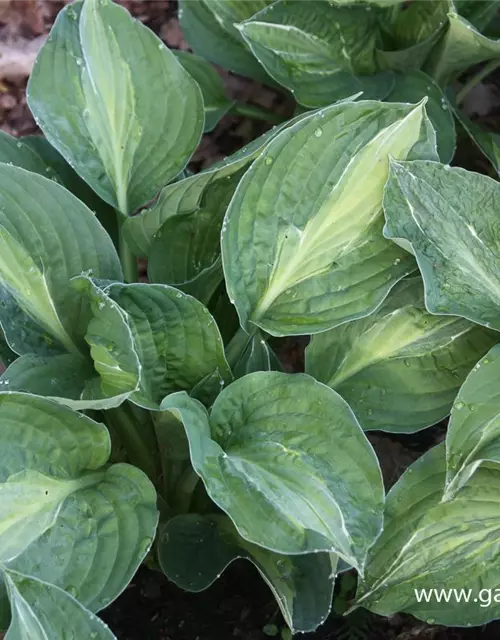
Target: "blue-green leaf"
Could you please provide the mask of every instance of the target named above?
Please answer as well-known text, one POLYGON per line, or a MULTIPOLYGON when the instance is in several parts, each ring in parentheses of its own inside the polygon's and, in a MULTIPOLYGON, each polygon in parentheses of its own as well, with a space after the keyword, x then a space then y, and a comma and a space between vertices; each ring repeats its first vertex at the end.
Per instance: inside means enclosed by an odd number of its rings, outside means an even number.
POLYGON ((365 101, 334 105, 304 118, 278 135, 267 147, 243 177, 228 208, 222 230, 222 249, 224 272, 229 295, 236 307, 243 327, 251 334, 256 325, 274 335, 295 335, 320 332, 349 320, 367 315, 377 308, 395 283, 416 268, 412 255, 382 238, 382 196, 389 169, 389 156, 405 158, 412 154, 418 157, 435 157, 435 134, 426 116, 423 102, 416 106, 365 101))
POLYGON ((28 87, 28 102, 40 127, 51 143, 103 199, 126 215, 148 202, 183 169, 198 144, 204 125, 202 95, 196 83, 156 35, 130 15, 124 8, 108 0, 87 0, 72 4, 61 11, 46 43, 37 58, 28 87))
POLYGON ((102 609, 125 588, 151 546, 157 523, 155 490, 145 475, 134 467, 124 464, 109 465, 110 439, 106 427, 53 401, 26 394, 0 392, 0 564, 6 568, 21 572, 65 589, 91 611, 102 609))
POLYGON ((109 628, 96 616, 86 609, 72 596, 60 588, 37 579, 14 571, 4 571, 4 576, 8 589, 12 613, 12 622, 5 636, 5 640, 43 640, 69 637, 96 640, 116 640, 109 628))
POLYGON ((335 555, 326 553, 294 556, 281 555, 250 543, 240 536, 229 518, 224 516, 187 514, 171 518, 161 531, 158 549, 160 566, 169 578, 183 589, 196 592, 208 588, 233 561, 243 557, 253 563, 274 594, 286 622, 293 632, 314 631, 326 618, 330 612, 337 559, 335 555))
POLYGON ((275 552, 294 555, 320 551, 336 552, 362 572, 367 551, 380 532, 383 503, 383 487, 377 459, 349 407, 338 394, 308 376, 269 372, 261 372, 248 375, 234 382, 218 396, 209 415, 201 404, 181 393, 168 396, 160 407, 179 417, 184 424, 190 445, 191 460, 196 473, 201 477, 212 500, 231 517, 240 535, 248 541, 275 552))
POLYGON ((395 162, 391 163, 390 173, 384 196, 384 209, 387 220, 384 235, 395 240, 401 239, 410 244, 416 256, 425 283, 426 305, 431 313, 458 315, 492 328, 500 329, 500 248, 498 238, 498 221, 500 213, 500 184, 487 176, 427 161, 395 162))
POLYGON ((306 351, 306 372, 337 391, 350 405, 365 430, 372 429, 394 432, 410 433, 437 423, 448 415, 460 386, 476 363, 496 341, 496 334, 459 317, 431 315, 425 308, 422 282, 420 278, 407 278, 396 285, 382 305, 368 317, 348 323, 314 336, 306 351))

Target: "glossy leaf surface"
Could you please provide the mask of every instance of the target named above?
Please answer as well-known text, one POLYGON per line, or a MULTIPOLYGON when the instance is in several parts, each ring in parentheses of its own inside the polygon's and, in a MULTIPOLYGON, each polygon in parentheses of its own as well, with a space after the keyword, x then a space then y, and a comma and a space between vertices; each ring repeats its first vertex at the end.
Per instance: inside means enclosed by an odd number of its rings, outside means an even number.
POLYGON ((240 536, 228 517, 217 515, 200 516, 193 513, 172 518, 161 531, 159 549, 159 562, 166 575, 180 587, 189 591, 200 591, 209 587, 231 563, 240 558, 247 559, 255 565, 275 596, 278 604, 288 626, 295 632, 314 631, 326 618, 330 610, 336 566, 336 556, 325 553, 295 556, 285 556, 267 550, 250 543, 240 536))
POLYGON ((198 86, 173 55, 152 31, 131 17, 124 8, 108 0, 87 0, 67 7, 60 12, 48 40, 38 56, 28 87, 28 101, 40 127, 52 144, 103 199, 127 215, 153 198, 159 190, 182 170, 198 144, 203 128, 203 101, 198 86))
POLYGON ((365 318, 348 323, 314 336, 306 351, 306 372, 337 391, 350 405, 364 429, 410 433, 437 423, 448 415, 460 386, 476 363, 496 341, 495 334, 459 317, 431 315, 425 308, 422 282, 420 278, 411 278, 399 282, 376 312, 365 318))
POLYGON ((433 157, 435 137, 422 105, 383 104, 367 101, 334 105, 302 119, 293 126, 283 131, 270 143, 242 179, 227 211, 222 231, 222 250, 224 271, 230 299, 234 301, 242 324, 250 333, 254 324, 274 335, 295 335, 322 331, 352 319, 367 315, 379 305, 396 282, 416 268, 411 255, 382 237, 382 195, 388 172, 389 156, 407 158, 411 153, 433 157))
POLYGON ((383 492, 379 468, 375 455, 348 406, 336 393, 307 376, 268 372, 249 374, 236 381, 217 397, 209 417, 205 409, 185 394, 170 394, 162 404, 162 410, 169 410, 182 420, 190 443, 191 461, 196 472, 200 475, 211 498, 230 516, 242 537, 269 550, 286 554, 305 554, 316 551, 336 552, 362 570, 367 550, 380 531, 383 492))
POLYGON ((384 199, 384 209, 387 221, 383 234, 392 239, 404 238, 413 248, 425 283, 426 307, 433 313, 458 315, 492 328, 500 329, 500 282, 498 220, 500 187, 497 182, 483 175, 433 162, 417 161, 408 163, 392 162, 384 199))

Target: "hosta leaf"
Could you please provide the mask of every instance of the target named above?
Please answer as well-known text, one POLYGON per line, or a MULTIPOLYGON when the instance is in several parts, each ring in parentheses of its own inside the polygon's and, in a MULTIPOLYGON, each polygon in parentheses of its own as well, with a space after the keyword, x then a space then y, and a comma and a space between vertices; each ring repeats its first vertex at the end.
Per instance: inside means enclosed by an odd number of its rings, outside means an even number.
POLYGON ((48 40, 37 58, 28 87, 28 99, 30 107, 47 138, 75 169, 105 201, 127 214, 148 202, 183 169, 197 145, 203 129, 203 102, 198 86, 173 55, 152 31, 131 17, 124 8, 108 0, 88 0, 72 4, 60 12, 48 40))
POLYGON ((75 599, 65 591, 55 586, 31 577, 12 571, 5 571, 4 576, 8 588, 12 611, 12 622, 4 640, 43 640, 68 637, 79 638, 90 638, 94 640, 112 640, 116 638, 106 625, 96 616, 86 609, 75 599))
POLYGON ((436 80, 442 86, 449 82, 460 72, 476 64, 492 59, 500 58, 500 40, 491 39, 483 35, 464 18, 451 11, 448 16, 449 20, 449 28, 432 53, 424 70, 436 80))
POLYGON ((499 0, 476 0, 475 2, 471 2, 468 0, 454 0, 455 6, 459 14, 466 18, 471 24, 480 31, 483 31, 491 21, 497 13, 500 5, 499 0))
POLYGON ((126 314, 87 277, 83 276, 73 281, 73 286, 89 302, 90 312, 89 321, 84 338, 87 344, 87 353, 83 356, 68 354, 52 356, 25 355, 15 361, 2 376, 0 383, 10 390, 23 391, 50 397, 75 409, 108 409, 119 405, 139 388, 141 368, 131 328, 126 314))
POLYGON ((115 210, 97 196, 97 195, 78 175, 46 139, 39 135, 28 136, 18 139, 11 136, 4 132, 0 132, 0 162, 13 165, 39 174, 51 179, 67 188, 91 209, 96 215, 116 243, 117 236, 117 220, 115 210))
POLYGON ((436 132, 437 149, 440 160, 445 163, 450 162, 454 155, 456 144, 456 134, 453 114, 447 98, 438 85, 427 75, 419 71, 410 71, 404 74, 397 74, 394 88, 386 98, 387 102, 398 102, 417 103, 427 95, 426 112, 436 132))
POLYGON ((84 272, 90 272, 97 277, 119 279, 122 275, 118 257, 110 239, 92 212, 68 191, 53 181, 17 167, 1 164, 0 169, 0 321, 10 346, 17 354, 34 353, 42 355, 66 350, 77 354, 82 347, 82 339, 88 319, 84 303, 69 284, 71 278, 84 272))
POLYGON ((357 416, 363 428, 397 432, 413 432, 439 422, 449 414, 454 399, 463 381, 477 361, 496 342, 493 334, 461 318, 430 315, 425 308, 421 278, 411 278, 399 282, 376 312, 365 318, 348 323, 314 336, 306 351, 306 372, 337 391, 349 404, 357 416))
POLYGON ((235 102, 227 97, 222 79, 213 66, 202 58, 188 52, 176 51, 175 54, 178 60, 198 84, 201 90, 203 98, 205 117, 205 124, 204 131, 209 132, 213 130, 221 118, 227 113, 235 102))
POLYGON ((181 214, 168 219, 157 234, 149 252, 148 263, 148 274, 150 282, 157 283, 170 284, 191 295, 207 305, 217 290, 223 278, 222 264, 220 253, 220 231, 225 210, 223 207, 218 213, 219 220, 214 219, 214 212, 203 210, 190 214, 181 214))
POLYGON ((5 368, 12 362, 17 358, 17 354, 16 354, 11 350, 6 341, 0 326, 0 373, 3 372, 3 368, 5 368))
POLYGON ((376 51, 376 57, 379 68, 386 71, 390 70, 405 73, 412 70, 420 70, 428 58, 430 53, 444 31, 444 23, 437 31, 426 40, 406 48, 402 49, 381 49, 376 51))
POLYGON ((24 141, 9 135, 5 131, 0 131, 0 163, 9 164, 17 166, 33 172, 45 175, 46 165, 38 155, 24 141))
POLYGON ((425 2, 410 3, 404 10, 399 11, 393 24, 390 28, 390 35, 400 48, 410 47, 423 42, 434 35, 447 21, 448 14, 451 4, 448 0, 429 0, 425 2))
POLYGON ((222 180, 216 180, 210 184, 201 198, 200 207, 192 213, 182 213, 167 218, 155 236, 148 254, 148 274, 150 281, 173 285, 194 296, 207 305, 223 280, 220 243, 220 234, 223 220, 227 207, 244 170, 242 169, 235 174, 222 180))
POLYGON ((93 611, 103 608, 124 589, 149 549, 154 536, 157 520, 155 491, 146 476, 136 468, 125 464, 107 465, 111 444, 106 428, 83 415, 49 400, 26 394, 0 393, 0 524, 0 563, 6 567, 61 587, 76 597, 86 607, 93 611))
POLYGON ((455 110, 455 114, 459 122, 463 127, 471 139, 482 153, 490 162, 496 173, 500 175, 500 133, 486 131, 471 120, 462 112, 455 110))
POLYGON ((248 344, 237 361, 232 368, 235 378, 239 378, 251 373, 259 371, 282 371, 281 364, 271 348, 263 337, 259 330, 254 335, 248 338, 248 344))
POLYGON ((400 4, 402 0, 328 0, 329 4, 338 5, 355 4, 361 2, 368 4, 375 5, 382 7, 388 7, 394 5, 400 4))
POLYGON ((295 632, 313 631, 325 620, 330 611, 337 560, 336 556, 325 553, 294 556, 281 555, 251 544, 240 536, 228 517, 217 515, 200 516, 193 513, 175 517, 168 521, 161 533, 158 550, 160 566, 169 578, 183 589, 196 592, 208 588, 232 562, 240 558, 247 559, 255 565, 275 596, 286 623, 295 632))
MULTIPOLYGON (((220 162, 213 165, 208 169, 167 186, 161 192, 157 201, 153 206, 141 213, 126 220, 124 224, 124 229, 127 241, 132 249, 137 255, 148 256, 151 246, 162 226, 170 218, 178 214, 187 214, 203 211, 207 202, 218 207, 217 202, 219 197, 231 197, 244 171, 253 160, 258 156, 273 137, 280 131, 304 117, 300 116, 276 127, 253 141, 231 156, 220 162)), ((212 213, 219 213, 218 209, 212 213)))
POLYGON ((390 90, 393 80, 390 75, 374 78, 364 76, 377 72, 375 60, 376 13, 365 6, 337 7, 321 0, 311 0, 305 3, 300 0, 280 0, 237 26, 256 57, 274 80, 292 91, 299 103, 311 107, 324 106, 362 90, 365 98, 383 98, 390 90))
POLYGON ((384 197, 384 207, 387 223, 383 233, 390 238, 402 238, 410 243, 415 253, 424 280, 426 295, 426 305, 431 313, 442 313, 462 316, 478 323, 500 330, 500 281, 498 225, 500 186, 491 178, 459 168, 453 168, 433 162, 415 161, 411 162, 392 162, 384 197))
POLYGON ((382 193, 388 174, 389 156, 404 158, 413 151, 418 154, 434 154, 435 137, 421 102, 418 106, 369 102, 352 102, 332 106, 305 118, 281 133, 269 144, 242 179, 227 211, 222 232, 222 250, 224 271, 229 294, 236 305, 242 326, 251 332, 252 325, 257 325, 274 335, 314 333, 368 314, 378 306, 395 283, 416 268, 411 255, 382 237, 382 193))
MULTIPOLYGON (((129 398, 141 406, 157 409, 164 397, 170 393, 184 390, 190 391, 212 374, 217 374, 217 392, 221 385, 230 382, 232 376, 224 356, 224 346, 216 324, 208 309, 194 298, 166 285, 146 284, 113 284, 105 289, 106 294, 118 305, 128 319, 141 366, 140 388, 129 398)), ((210 396, 212 391, 206 390, 210 396)))
POLYGON ((273 372, 258 372, 237 380, 217 397, 209 417, 201 404, 181 393, 168 396, 161 405, 162 410, 169 410, 183 421, 190 444, 191 461, 195 470, 201 477, 212 500, 230 516, 242 537, 253 543, 275 552, 295 555, 324 550, 337 553, 362 571, 367 549, 380 532, 383 491, 378 463, 374 453, 347 404, 333 391, 302 374, 292 375, 273 372))
POLYGON ((261 0, 249 0, 245 2, 230 2, 230 7, 238 13, 232 17, 226 15, 224 21, 217 10, 223 7, 223 1, 217 3, 212 0, 198 0, 194 2, 187 0, 179 0, 179 15, 180 23, 184 37, 194 52, 203 58, 239 74, 263 81, 268 82, 269 78, 262 67, 245 45, 242 39, 234 28, 233 24, 251 16, 262 8, 265 3, 261 0))
POLYGON ((409 468, 387 496, 386 513, 383 533, 371 549, 364 579, 359 588, 357 603, 380 615, 390 616, 397 612, 409 613, 427 622, 453 626, 481 625, 500 616, 500 604, 491 599, 489 608, 480 599, 487 592, 496 593, 499 575, 496 560, 499 554, 500 504, 500 470, 480 468, 451 502, 441 502, 445 476, 445 457, 444 446, 440 445, 427 453, 409 468), (430 596, 428 603, 423 598, 419 604, 416 594, 424 590, 456 589, 458 593, 463 588, 471 594, 468 603, 464 597, 459 603, 452 595, 447 601, 430 596))
POLYGON ((497 379, 500 368, 500 345, 497 345, 476 365, 461 388, 453 406, 446 439, 447 457, 447 493, 450 498, 464 485, 480 465, 489 462, 500 463, 500 395, 497 389, 497 379))
MULTIPOLYGON (((38 156, 44 168, 38 172, 61 184, 92 210, 111 237, 116 245, 118 241, 118 221, 115 210, 97 195, 66 161, 63 157, 44 137, 36 135, 22 137, 22 143, 33 151, 38 156)), ((16 166, 27 167, 12 160, 16 166)))
POLYGON ((386 24, 386 20, 381 20, 382 32, 384 42, 376 52, 376 59, 380 68, 396 70, 405 73, 411 70, 418 70, 423 66, 436 43, 442 35, 448 22, 447 14, 450 6, 448 0, 428 0, 424 2, 413 2, 407 5, 403 10, 398 12, 393 23, 386 24))

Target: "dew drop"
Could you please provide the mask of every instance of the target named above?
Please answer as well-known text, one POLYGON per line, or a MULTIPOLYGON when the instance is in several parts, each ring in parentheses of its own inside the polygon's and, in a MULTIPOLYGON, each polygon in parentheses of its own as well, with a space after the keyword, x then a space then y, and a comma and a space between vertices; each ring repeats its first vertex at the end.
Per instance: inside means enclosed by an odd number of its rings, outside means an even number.
POLYGON ((323 132, 322 128, 318 127, 315 131, 314 134, 317 138, 321 137, 323 133, 323 132))
POLYGON ((269 156, 265 158, 265 164, 269 166, 270 165, 274 162, 273 158, 269 156))
POLYGON ((455 405, 455 409, 458 410, 458 411, 463 409, 464 405, 464 403, 459 401, 455 405))
POLYGON ((139 549, 139 553, 142 555, 147 553, 152 543, 152 542, 151 538, 145 538, 140 542, 139 549))

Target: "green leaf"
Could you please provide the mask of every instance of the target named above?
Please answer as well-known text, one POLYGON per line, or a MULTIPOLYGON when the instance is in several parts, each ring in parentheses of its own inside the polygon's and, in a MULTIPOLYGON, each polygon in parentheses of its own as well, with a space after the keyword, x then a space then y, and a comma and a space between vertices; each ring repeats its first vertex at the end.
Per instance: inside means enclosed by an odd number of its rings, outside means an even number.
POLYGON ((348 323, 314 336, 306 351, 306 372, 337 391, 350 405, 364 429, 410 433, 437 423, 448 415, 459 388, 476 362, 495 342, 495 335, 465 320, 452 316, 437 316, 429 314, 425 308, 422 282, 420 278, 405 279, 396 285, 382 305, 368 317, 348 323))
POLYGON ((454 0, 455 6, 459 14, 466 18, 474 27, 480 31, 484 30, 492 20, 497 13, 500 5, 499 0, 475 0, 474 2, 470 2, 470 0, 454 0))
POLYGON ((383 490, 379 467, 374 452, 345 401, 333 391, 302 374, 292 375, 273 372, 261 372, 248 375, 234 382, 217 397, 209 417, 204 407, 183 393, 168 395, 160 408, 170 411, 183 421, 190 444, 191 461, 196 472, 201 477, 212 500, 231 517, 240 535, 248 541, 275 552, 290 555, 321 551, 336 552, 362 572, 367 550, 380 532, 383 490))
POLYGON ((46 165, 32 149, 24 141, 9 135, 5 131, 0 131, 0 163, 14 165, 45 176, 46 165))
POLYGON ((494 40, 482 35, 474 26, 452 10, 448 15, 449 21, 449 27, 444 36, 433 51, 424 70, 442 86, 448 83, 459 73, 474 65, 488 60, 500 58, 500 40, 494 40))
POLYGON ((228 517, 217 515, 202 516, 194 514, 186 514, 170 519, 161 532, 158 549, 160 566, 167 576, 180 587, 189 591, 201 591, 209 587, 232 562, 240 558, 247 559, 255 565, 273 593, 286 622, 293 632, 314 631, 327 617, 330 611, 337 560, 336 556, 325 553, 294 556, 281 555, 251 544, 240 536, 228 517))
MULTIPOLYGON (((117 304, 128 319, 141 366, 140 387, 129 399, 145 408, 158 409, 165 395, 180 391, 191 391, 209 376, 216 375, 218 387, 231 381, 232 376, 224 356, 224 346, 216 324, 206 307, 194 298, 166 285, 146 284, 113 284, 105 288, 105 293, 117 304)), ((205 389, 206 394, 212 396, 212 389, 205 389)))
POLYGON ((3 334, 1 327, 0 328, 0 374, 3 370, 2 367, 6 368, 10 364, 17 358, 17 354, 12 351, 8 345, 3 334))
POLYGON ((498 372, 500 371, 500 344, 490 350, 483 359, 479 361, 465 381, 454 403, 449 424, 446 441, 447 459, 447 498, 452 497, 469 479, 480 465, 489 462, 500 464, 500 395, 497 389, 498 372))
POLYGON ((270 79, 262 67, 245 45, 234 24, 250 17, 269 3, 265 0, 249 0, 242 2, 231 0, 198 0, 194 2, 187 0, 179 0, 179 15, 180 23, 184 37, 194 52, 202 58, 242 75, 268 83, 270 79))
POLYGON ((233 367, 233 370, 235 378, 240 378, 248 374, 259 371, 282 371, 281 365, 277 357, 264 338, 260 331, 258 331, 248 339, 248 343, 241 356, 233 367))
POLYGON ((424 2, 412 2, 396 14, 395 20, 391 22, 381 18, 383 41, 376 53, 376 60, 381 69, 391 69, 405 73, 411 70, 418 70, 423 66, 433 48, 444 32, 448 22, 448 11, 451 4, 446 0, 428 0, 424 2))
POLYGON ((85 335, 87 346, 87 353, 83 356, 71 354, 63 354, 47 357, 35 355, 25 355, 15 361, 2 376, 0 382, 11 390, 23 391, 45 396, 67 405, 75 409, 108 409, 119 405, 139 388, 141 368, 128 317, 123 310, 85 275, 74 280, 73 286, 89 304, 90 316, 85 335))
POLYGON ((234 100, 230 100, 226 94, 222 78, 213 66, 205 60, 191 53, 179 51, 174 51, 178 60, 186 70, 198 84, 202 93, 205 113, 205 124, 204 131, 209 132, 213 130, 219 121, 229 110, 234 105, 234 100))
MULTIPOLYGON (((128 218, 123 225, 125 236, 130 247, 138 256, 148 256, 152 244, 161 228, 168 219, 179 214, 185 215, 204 211, 207 202, 209 205, 208 210, 215 215, 219 214, 218 198, 224 203, 226 197, 231 197, 245 169, 262 151, 269 142, 277 133, 301 120, 305 116, 301 115, 272 129, 224 160, 213 165, 208 169, 167 186, 161 192, 155 204, 138 215, 128 218), (215 204, 216 210, 212 210, 215 204)), ((197 0, 196 5, 201 4, 197 0)))
POLYGON ((375 77, 364 77, 376 73, 375 48, 377 16, 370 7, 362 6, 337 7, 321 0, 311 0, 305 3, 300 0, 280 0, 237 26, 252 51, 269 74, 279 83, 292 91, 298 102, 309 107, 325 106, 362 90, 366 98, 384 98, 390 90, 394 80, 390 74, 375 77))
POLYGON ((440 28, 446 24, 451 3, 447 0, 431 0, 426 2, 411 2, 404 10, 399 11, 394 22, 389 31, 396 44, 401 48, 410 47, 426 41, 436 33, 440 28))
POLYGON ((124 8, 108 0, 88 0, 72 4, 61 11, 47 41, 37 58, 28 87, 28 103, 40 127, 50 142, 103 199, 126 215, 148 202, 183 169, 198 144, 203 128, 203 101, 197 84, 155 34, 131 16, 124 8))
POLYGON ((94 215, 88 208, 64 188, 50 180, 20 168, 1 164, 0 169, 0 322, 10 347, 18 354, 31 353, 45 355, 66 350, 76 354, 82 349, 82 340, 88 319, 84 303, 70 285, 70 279, 86 271, 100 278, 121 279, 122 273, 118 257, 111 241, 94 215))
POLYGON ((382 7, 391 7, 389 6, 400 4, 402 0, 328 0, 329 3, 335 5, 341 5, 339 6, 346 5, 355 4, 359 2, 382 7))
POLYGON ((385 100, 389 102, 398 102, 417 103, 427 95, 426 112, 436 132, 437 149, 440 160, 444 163, 451 161, 454 155, 456 146, 456 134, 453 114, 449 103, 445 95, 437 84, 427 75, 419 71, 409 71, 408 73, 396 75, 396 81, 393 89, 385 100))
MULTIPOLYGON (((90 210, 94 212, 99 220, 113 240, 114 244, 118 246, 118 221, 115 210, 98 196, 89 186, 71 167, 57 150, 42 136, 34 135, 22 137, 22 143, 36 153, 42 164, 43 170, 37 171, 64 186, 80 200, 85 203, 90 210)), ((14 165, 29 169, 26 166, 19 164, 13 159, 14 165)))
POLYGON ((463 127, 470 138, 481 152, 490 162, 496 173, 500 175, 500 133, 486 131, 472 121, 462 112, 457 109, 454 113, 460 123, 463 127))
POLYGON ((0 393, 0 549, 0 565, 61 587, 77 598, 87 608, 94 612, 107 605, 125 588, 148 551, 155 533, 157 519, 155 490, 145 475, 134 467, 124 464, 108 465, 110 441, 106 428, 83 415, 49 400, 26 394, 14 393, 0 393))
POLYGON ((388 172, 388 156, 406 158, 410 153, 427 156, 435 154, 435 138, 422 103, 416 106, 367 102, 352 102, 332 106, 305 118, 281 133, 269 144, 242 179, 227 211, 222 232, 222 250, 224 271, 230 298, 234 301, 243 327, 251 333, 254 324, 274 335, 295 335, 322 331, 352 319, 367 315, 377 308, 395 283, 416 268, 413 259, 406 251, 382 238, 382 195, 388 172))
POLYGON ((497 235, 500 197, 500 184, 486 176, 433 162, 415 161, 411 162, 392 162, 384 197, 384 209, 387 220, 384 236, 394 239, 402 238, 411 244, 424 279, 427 309, 432 313, 442 313, 461 316, 485 326, 500 329, 500 279, 499 252, 497 235))
POLYGON ((86 609, 74 598, 62 589, 32 577, 12 571, 4 571, 4 577, 8 588, 12 611, 12 623, 6 635, 4 640, 43 640, 68 637, 81 638, 90 638, 94 640, 112 640, 116 638, 106 625, 96 616, 86 609))
MULTIPOLYGON (((151 282, 173 285, 194 296, 207 305, 223 280, 220 243, 220 235, 225 211, 245 169, 241 170, 223 180, 215 179, 202 194, 199 208, 192 213, 181 213, 167 218, 154 237, 148 253, 148 275, 151 282)), ((161 203, 162 211, 168 211, 161 203)), ((169 198, 165 200, 167 207, 169 198)))
POLYGON ((500 615, 499 603, 491 595, 490 606, 485 606, 484 595, 495 594, 498 583, 498 566, 494 560, 499 554, 500 504, 500 470, 480 468, 453 501, 440 503, 445 479, 445 452, 442 444, 427 453, 409 468, 389 493, 387 497, 384 531, 371 550, 364 580, 360 585, 356 604, 364 607, 380 615, 391 616, 397 612, 408 613, 431 624, 435 623, 452 626, 472 626, 484 624, 500 615), (442 588, 460 593, 462 589, 471 594, 468 603, 464 597, 458 604, 453 595, 448 602, 443 598, 431 597, 429 603, 423 598, 418 602, 416 595, 422 589, 436 589, 439 594, 442 588))

